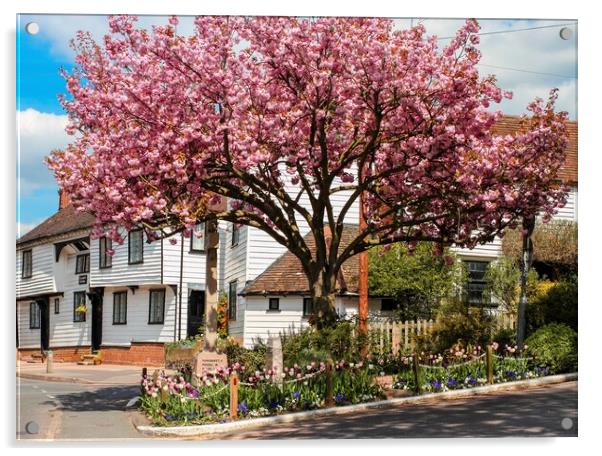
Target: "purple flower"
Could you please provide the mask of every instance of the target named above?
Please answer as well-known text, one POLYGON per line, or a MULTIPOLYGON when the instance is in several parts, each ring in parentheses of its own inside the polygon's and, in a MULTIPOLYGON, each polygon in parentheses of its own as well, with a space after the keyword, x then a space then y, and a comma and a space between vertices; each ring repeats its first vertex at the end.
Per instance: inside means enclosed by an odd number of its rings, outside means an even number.
POLYGON ((345 400, 345 396, 343 394, 339 393, 337 393, 337 394, 334 399, 335 399, 336 402, 341 402, 345 400))
POLYGON ((434 380, 430 382, 432 383, 431 384, 433 388, 433 389, 437 390, 441 389, 442 385, 440 381, 438 380, 434 380))
POLYGON ((456 380, 452 377, 449 377, 447 381, 447 385, 450 387, 454 387, 458 385, 458 381, 456 380))
POLYGON ((300 394, 298 391, 295 391, 293 394, 293 399, 296 400, 299 398, 300 394))
POLYGON ((468 384, 472 385, 473 386, 477 384, 477 380, 471 375, 470 375, 467 380, 468 384))
POLYGON ((238 405, 238 412, 243 413, 241 414, 246 415, 248 412, 248 408, 246 402, 243 401, 243 402, 238 405))

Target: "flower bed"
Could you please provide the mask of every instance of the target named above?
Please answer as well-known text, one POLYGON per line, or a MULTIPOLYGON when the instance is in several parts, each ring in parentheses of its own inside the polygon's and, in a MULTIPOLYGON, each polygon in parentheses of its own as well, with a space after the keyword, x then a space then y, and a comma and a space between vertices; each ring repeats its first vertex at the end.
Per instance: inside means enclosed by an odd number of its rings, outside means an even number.
MULTIPOLYGON (((229 377, 233 372, 240 373, 246 371, 243 365, 235 364, 229 368, 218 370, 215 374, 204 377, 201 384, 195 388, 183 375, 173 376, 157 374, 149 378, 143 378, 141 406, 153 424, 161 426, 211 423, 229 420, 229 377)), ((296 365, 286 369, 280 374, 271 370, 256 371, 254 376, 241 377, 238 385, 238 418, 247 418, 274 415, 286 412, 317 409, 325 406, 328 389, 326 366, 324 363, 312 363, 304 367, 296 365), (275 380, 281 380, 280 384, 275 380)), ((361 363, 356 364, 340 361, 335 363, 332 373, 332 395, 335 406, 372 401, 383 397, 383 391, 374 381, 374 374, 370 367, 361 363)))
MULTIPOLYGON (((157 372, 151 377, 143 377, 141 406, 154 425, 168 426, 224 422, 230 420, 229 397, 229 377, 235 372, 238 376, 238 419, 275 415, 289 412, 322 408, 331 403, 335 405, 355 404, 377 400, 385 397, 382 383, 375 380, 385 375, 379 360, 354 363, 343 360, 334 363, 329 373, 324 362, 313 362, 304 366, 295 364, 280 373, 264 369, 249 373, 245 366, 237 363, 199 379, 199 384, 194 386, 190 383, 191 371, 184 370, 182 375, 170 376, 157 372)), ((440 392, 474 387, 487 383, 486 354, 480 346, 467 348, 453 348, 441 354, 418 354, 419 376, 422 392, 440 392)), ((499 346, 493 342, 493 382, 498 383, 541 377, 549 374, 549 369, 536 364, 532 358, 519 357, 516 348, 507 346, 497 354, 499 346)), ((399 356, 396 372, 392 390, 416 391, 413 356, 399 356)))
MULTIPOLYGON (((471 350, 453 349, 443 354, 432 354, 426 355, 422 353, 419 357, 419 377, 421 381, 421 391, 428 392, 440 392, 474 387, 483 385, 487 383, 487 378, 485 354, 480 346, 471 350)), ((548 368, 535 365, 532 358, 518 357, 516 347, 506 346, 500 355, 493 353, 493 383, 500 383, 540 377, 550 374, 548 368)), ((415 375, 411 367, 411 358, 407 357, 404 361, 405 368, 397 376, 392 388, 416 391, 415 375)), ((492 346, 495 352, 500 346, 494 342, 492 346)))

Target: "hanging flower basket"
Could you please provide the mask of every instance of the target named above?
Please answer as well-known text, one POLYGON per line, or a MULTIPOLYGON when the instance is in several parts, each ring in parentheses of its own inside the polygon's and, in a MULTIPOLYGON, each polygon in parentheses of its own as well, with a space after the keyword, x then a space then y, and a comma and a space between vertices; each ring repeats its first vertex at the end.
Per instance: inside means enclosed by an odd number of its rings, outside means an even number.
POLYGON ((86 305, 81 305, 75 308, 75 312, 80 313, 85 313, 87 312, 87 308, 86 305))

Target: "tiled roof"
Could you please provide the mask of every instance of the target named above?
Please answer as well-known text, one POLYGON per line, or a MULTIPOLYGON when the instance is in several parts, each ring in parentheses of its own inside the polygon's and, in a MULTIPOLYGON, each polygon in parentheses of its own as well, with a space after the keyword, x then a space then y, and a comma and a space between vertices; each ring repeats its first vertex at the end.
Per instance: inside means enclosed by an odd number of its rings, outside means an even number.
MULTIPOLYGON (((578 181, 578 123, 574 121, 568 121, 566 124, 569 137, 566 160, 564 165, 560 172, 561 177, 567 184, 576 184, 578 181)), ((501 120, 496 123, 493 128, 493 132, 498 135, 512 134, 518 130, 520 121, 519 116, 504 116, 501 120)))
MULTIPOLYGON (((281 295, 292 294, 310 294, 309 284, 298 258, 290 252, 286 252, 276 260, 262 273, 254 280, 246 286, 242 293, 244 295, 254 295, 277 294, 281 295)), ((359 263, 359 256, 356 255, 345 262, 342 267, 342 271, 337 282, 337 293, 357 293, 358 289, 359 263)), ((358 225, 345 224, 339 249, 342 250, 357 236, 359 229, 358 225)), ((315 253, 315 241, 310 231, 304 238, 309 250, 315 253)))
POLYGON ((94 222, 94 216, 88 213, 77 212, 72 205, 69 205, 47 219, 17 240, 17 245, 19 245, 60 235, 65 234, 87 228, 91 228, 94 222))

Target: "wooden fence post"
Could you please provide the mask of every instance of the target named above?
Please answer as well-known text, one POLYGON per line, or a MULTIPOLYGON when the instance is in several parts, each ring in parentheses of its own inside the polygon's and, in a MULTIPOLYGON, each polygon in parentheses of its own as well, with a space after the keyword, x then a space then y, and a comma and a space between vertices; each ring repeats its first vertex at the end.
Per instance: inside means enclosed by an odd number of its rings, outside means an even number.
POLYGON ((419 365, 419 361, 418 354, 414 352, 413 359, 413 369, 415 385, 415 391, 417 394, 421 394, 421 388, 422 390, 420 375, 419 369, 420 369, 419 365))
POLYGON ((493 384, 493 351, 492 346, 488 343, 486 350, 486 362, 487 380, 488 384, 493 384))
POLYGON ((236 372, 233 372, 230 377, 229 383, 230 393, 230 418, 233 420, 237 419, 238 413, 238 376, 236 372))

